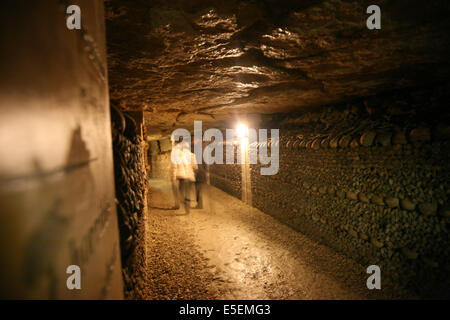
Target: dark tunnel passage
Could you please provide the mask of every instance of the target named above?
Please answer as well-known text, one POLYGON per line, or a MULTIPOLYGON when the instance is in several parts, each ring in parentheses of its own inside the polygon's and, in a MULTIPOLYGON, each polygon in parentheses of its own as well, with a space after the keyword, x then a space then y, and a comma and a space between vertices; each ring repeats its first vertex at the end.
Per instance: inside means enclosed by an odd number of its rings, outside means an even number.
POLYGON ((27 1, 6 1, 0 13, 0 262, 0 299, 94 299, 201 300, 222 299, 289 300, 322 299, 450 299, 450 114, 448 106, 450 99, 450 7, 446 1, 377 1, 382 13, 380 28, 369 29, 367 9, 372 1, 334 0, 302 1, 200 1, 192 1, 44 0, 29 7, 27 1), (73 11, 67 11, 70 4, 80 8, 81 27, 69 28, 73 11), (70 270, 81 270, 81 289, 69 282, 70 270), (368 280, 373 269, 381 270, 381 287, 368 280))

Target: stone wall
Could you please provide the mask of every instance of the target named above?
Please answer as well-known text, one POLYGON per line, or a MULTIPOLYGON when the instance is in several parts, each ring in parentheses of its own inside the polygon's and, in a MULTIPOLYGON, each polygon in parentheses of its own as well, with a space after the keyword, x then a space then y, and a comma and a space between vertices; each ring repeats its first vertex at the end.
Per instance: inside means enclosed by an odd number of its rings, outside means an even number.
POLYGON ((242 182, 241 165, 235 164, 214 164, 209 166, 210 184, 215 186, 229 194, 237 198, 242 199, 242 182))
POLYGON ((151 156, 151 164, 150 177, 156 179, 170 180, 172 175, 171 172, 171 153, 169 152, 164 152, 162 153, 152 153, 151 156))
MULTIPOLYGON (((210 184, 216 187, 237 198, 242 199, 242 164, 211 164, 209 166, 210 184)), ((223 152, 223 162, 226 162, 226 151, 227 147, 225 142, 222 144, 223 152)), ((239 152, 238 148, 234 147, 233 149, 234 153, 234 162, 237 163, 238 152, 239 152)), ((226 134, 225 130, 222 130, 222 134, 224 139, 226 139, 226 134)), ((203 150, 207 144, 204 143, 203 150)))
MULTIPOLYGON (((280 169, 278 174, 273 176, 260 176, 260 165, 251 165, 251 182, 253 205, 303 233, 353 258, 364 265, 378 264, 384 275, 396 280, 401 284, 423 296, 448 297, 450 250, 449 242, 450 214, 449 210, 450 176, 449 153, 450 149, 449 114, 445 107, 448 103, 447 85, 434 88, 395 93, 337 106, 324 107, 318 112, 276 117, 265 128, 280 128, 280 169)), ((231 166, 224 166, 222 177, 231 176, 237 171, 231 166)), ((235 179, 229 179, 221 184, 227 186, 234 183, 235 179)))
POLYGON ((0 259, 0 297, 11 299, 119 299, 123 297, 117 218, 114 200, 114 183, 105 40, 103 1, 82 0, 72 2, 82 7, 82 30, 68 30, 66 26, 66 1, 7 1, 0 12, 0 20, 5 27, 0 28, 0 39, 5 44, 0 51, 0 259), (66 283, 69 276, 66 272, 69 265, 78 265, 81 271, 81 289, 69 290, 66 283))
POLYGON ((149 146, 150 155, 149 159, 150 163, 150 177, 155 179, 172 180, 172 173, 171 171, 172 167, 171 158, 172 142, 168 137, 164 139, 150 141, 149 146))
POLYGON ((124 113, 113 107, 112 112, 112 127, 114 158, 114 168, 116 188, 116 200, 119 224, 122 266, 126 298, 142 298, 141 291, 145 282, 146 252, 146 242, 145 238, 147 207, 147 189, 148 184, 145 161, 146 144, 143 139, 142 124, 142 113, 124 113))

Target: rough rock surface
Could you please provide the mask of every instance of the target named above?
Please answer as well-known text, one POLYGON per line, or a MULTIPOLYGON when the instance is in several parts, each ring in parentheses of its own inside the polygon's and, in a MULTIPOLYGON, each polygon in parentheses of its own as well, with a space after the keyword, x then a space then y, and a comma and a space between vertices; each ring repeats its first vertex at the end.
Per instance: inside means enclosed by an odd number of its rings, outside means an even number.
POLYGON ((141 275, 141 270, 145 262, 144 254, 145 250, 144 232, 146 209, 146 195, 147 183, 144 162, 144 151, 142 147, 142 138, 140 134, 139 126, 136 122, 130 115, 124 114, 115 108, 111 108, 112 120, 113 153, 114 157, 114 175, 116 183, 116 200, 121 248, 122 273, 124 279, 125 297, 140 297, 136 283, 141 275))
POLYGON ((234 113, 273 113, 334 103, 353 97, 371 95, 388 90, 413 86, 438 81, 449 76, 449 39, 450 11, 447 0, 419 1, 378 1, 382 11, 382 30, 368 30, 366 26, 366 9, 374 1, 362 0, 310 0, 298 1, 276 0, 244 1, 230 0, 226 1, 212 0, 141 1, 106 0, 105 4, 107 22, 108 58, 111 98, 127 110, 145 110, 153 126, 169 127, 191 123, 193 119, 208 121, 215 121, 234 113))

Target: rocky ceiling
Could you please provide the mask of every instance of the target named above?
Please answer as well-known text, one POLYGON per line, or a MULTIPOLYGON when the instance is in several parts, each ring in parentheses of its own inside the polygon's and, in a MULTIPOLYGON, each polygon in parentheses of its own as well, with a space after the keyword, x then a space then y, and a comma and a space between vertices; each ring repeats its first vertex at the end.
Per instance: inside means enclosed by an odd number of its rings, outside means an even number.
POLYGON ((150 127, 168 130, 174 126, 190 126, 195 118, 212 124, 233 115, 257 113, 277 113, 342 102, 349 98, 372 95, 392 89, 418 86, 438 82, 450 75, 449 54, 450 8, 447 0, 399 0, 395 1, 309 0, 290 1, 276 0, 237 1, 233 0, 135 0, 105 0, 111 102, 126 110, 143 110, 150 127), (382 30, 368 30, 366 26, 366 8, 375 2, 382 8, 382 30))

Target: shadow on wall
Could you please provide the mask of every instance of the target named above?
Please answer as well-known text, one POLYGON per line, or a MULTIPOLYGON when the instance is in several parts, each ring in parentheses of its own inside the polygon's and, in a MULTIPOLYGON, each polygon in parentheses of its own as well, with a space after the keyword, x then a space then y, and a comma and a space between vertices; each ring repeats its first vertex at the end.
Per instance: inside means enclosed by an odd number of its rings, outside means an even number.
MULTIPOLYGON (((109 250, 99 250, 103 243, 101 239, 105 237, 105 230, 112 220, 111 204, 103 199, 96 199, 96 186, 91 164, 98 159, 92 158, 82 136, 81 127, 77 127, 72 133, 70 145, 64 166, 48 171, 44 171, 38 159, 34 160, 34 172, 26 176, 2 178, 0 183, 1 223, 9 227, 2 232, 2 254, 10 257, 5 263, 1 276, 1 296, 7 298, 38 298, 56 299, 75 298, 79 293, 67 290, 66 285, 67 276, 66 269, 68 265, 78 265, 84 271, 84 280, 87 285, 84 293, 97 298, 107 298, 112 279, 111 274, 108 279, 89 277, 89 270, 102 266, 99 262, 105 255, 109 255, 109 250)), ((116 268, 117 247, 113 247, 112 258, 110 262, 111 272, 116 268)))
MULTIPOLYGON (((81 135, 81 128, 77 127, 73 132, 65 167, 61 169, 61 174, 65 174, 63 194, 59 194, 54 199, 50 209, 30 237, 25 246, 24 278, 27 285, 32 288, 47 277, 49 294, 48 299, 58 299, 58 289, 65 280, 59 278, 54 261, 59 260, 58 253, 65 249, 64 244, 69 243, 73 251, 71 264, 84 266, 92 253, 93 239, 89 241, 88 246, 76 248, 74 239, 67 240, 68 229, 73 226, 73 215, 79 212, 85 212, 94 205, 94 200, 91 195, 94 194, 95 184, 89 164, 96 159, 90 159, 90 154, 81 135), (67 215, 67 210, 74 211, 67 215)), ((43 177, 44 189, 53 187, 51 182, 47 184, 43 177)), ((37 172, 42 172, 37 159, 35 165, 37 172)))

